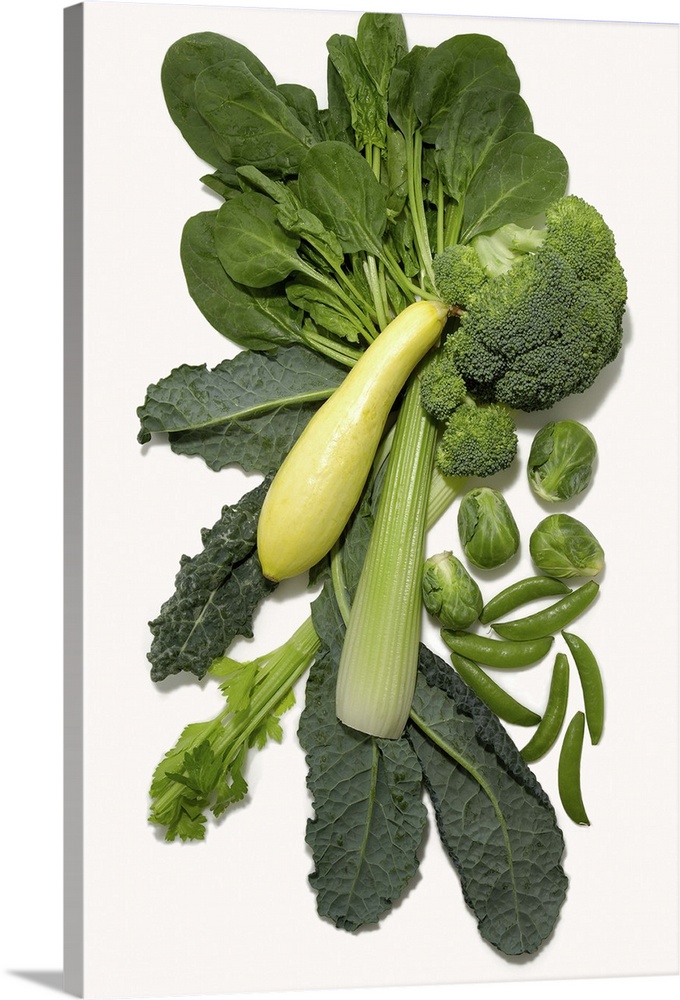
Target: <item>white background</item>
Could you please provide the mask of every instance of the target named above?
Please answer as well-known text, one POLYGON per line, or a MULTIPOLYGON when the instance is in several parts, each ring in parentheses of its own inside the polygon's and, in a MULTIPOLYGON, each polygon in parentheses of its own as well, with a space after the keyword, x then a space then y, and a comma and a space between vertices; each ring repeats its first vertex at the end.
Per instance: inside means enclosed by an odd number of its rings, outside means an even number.
MULTIPOLYGON (((3 324, 6 383, 4 526, 5 582, 12 595, 5 609, 4 773, 2 838, 4 927, 2 959, 5 993, 16 998, 40 996, 58 988, 61 963, 61 446, 61 61, 62 5, 45 1, 3 12, 3 34, 8 61, 4 65, 3 233, 11 273, 6 274, 3 324)), ((577 888, 571 908, 595 906, 598 920, 581 926, 572 958, 576 974, 609 975, 611 967, 594 962, 621 926, 631 935, 635 922, 625 915, 626 908, 639 908, 639 955, 631 938, 624 941, 623 975, 649 963, 650 919, 659 921, 665 973, 670 949, 653 899, 677 899, 677 892, 665 888, 659 867, 678 844, 666 841, 677 804, 677 773, 662 753, 678 741, 665 739, 664 726, 677 717, 675 674, 664 657, 667 643, 676 654, 674 590, 677 545, 664 545, 662 526, 676 509, 677 477, 664 474, 663 442, 657 436, 648 442, 636 438, 635 406, 648 405, 651 418, 664 413, 658 393, 645 404, 644 385, 631 384, 626 368, 601 416, 594 412, 592 424, 607 456, 623 471, 618 481, 601 470, 601 484, 588 500, 588 521, 600 524, 607 551, 623 552, 620 535, 629 531, 634 571, 625 582, 627 587, 644 573, 650 584, 633 602, 613 571, 606 581, 609 603, 597 609, 601 628, 611 628, 611 608, 623 606, 625 631, 613 637, 614 648, 625 654, 617 661, 632 691, 622 692, 619 719, 627 724, 628 760, 608 759, 592 777, 594 801, 620 802, 625 793, 632 813, 612 827, 610 840, 596 830, 568 832, 571 878, 598 877, 598 868, 626 860, 611 896, 580 902, 577 888), (642 510, 641 485, 652 477, 657 491, 652 522, 634 523, 629 512, 642 510), (622 430, 629 433, 637 468, 626 469, 622 430), (624 767, 630 786, 614 792, 607 782, 619 780, 624 767), (639 678, 649 674, 653 691, 638 691, 639 678), (603 520, 619 496, 620 515, 603 520), (659 676, 671 698, 658 698, 659 676), (623 406, 621 385, 632 394, 623 406)), ((572 166, 573 187, 588 181, 588 194, 610 219, 620 238, 620 253, 640 279, 632 303, 636 336, 643 312, 658 340, 658 323, 674 321, 673 304, 655 298, 674 277, 654 270, 642 243, 653 222, 663 226, 667 191, 673 191, 673 143, 665 145, 664 113, 676 106, 673 93, 665 106, 645 100, 650 91, 661 97, 643 75, 624 116, 618 103, 618 80, 639 69, 629 62, 627 74, 615 73, 602 127, 625 118, 630 129, 624 149, 619 130, 603 143, 600 127, 592 138, 599 147, 599 163, 576 160, 581 120, 573 104, 586 103, 588 81, 580 81, 567 101, 558 136, 552 121, 541 130, 564 147, 572 166)), ((552 17, 662 21, 677 19, 675 4, 590 3, 551 4, 552 17)), ((446 13, 545 17, 543 4, 450 4, 446 13)), ((546 988, 539 983, 457 987, 462 997, 536 996, 546 988)), ((626 997, 643 987, 648 997, 665 996, 672 983, 655 977, 641 984, 629 979, 599 981, 598 988, 626 997)), ((192 551, 197 527, 212 522, 213 498, 194 520, 184 520, 178 549, 163 553, 173 573, 179 551, 192 551)), ((533 111, 541 100, 541 72, 550 72, 551 53, 538 53, 527 97, 533 111)), ((173 361, 215 361, 222 346, 208 337, 173 361)), ((418 884, 398 916, 419 907, 437 886, 437 875, 418 884)), ((153 963, 160 960, 163 938, 151 930, 149 942, 140 936, 140 954, 153 963)), ((140 767, 145 769, 147 748, 157 740, 157 722, 151 723, 151 738, 141 732, 140 767)), ((266 962, 268 942, 260 939, 243 963, 266 962)), ((295 892, 296 879, 285 874, 273 893, 295 892)), ((262 780, 286 758, 270 751, 262 780)), ((186 462, 158 465, 172 477, 183 475, 186 462)), ((677 385, 677 371, 661 373, 664 392, 677 385)), ((112 457, 127 444, 126 431, 113 436, 112 457)), ((645 360, 634 340, 625 366, 645 360)), ((371 991, 375 997, 411 995, 411 989, 371 991)), ((550 982, 550 990, 559 997, 575 984, 550 982)), ((193 950, 186 933, 187 954, 198 963, 203 952, 200 944, 193 950)), ((492 955, 484 973, 498 979, 498 964, 492 955)), ((103 414, 97 433, 104 440, 112 434, 103 414)), ((103 837, 112 836, 113 818, 100 823, 103 837)), ((373 4, 372 9, 408 9, 408 5, 373 4)), ((664 231, 678 226, 676 205, 664 231)), ((153 380, 165 372, 162 362, 148 373, 153 380)), ((448 995, 448 987, 431 987, 430 995, 448 995)), ((171 717, 167 724, 171 742, 178 728, 171 717)), ((147 919, 162 921, 164 903, 147 919)), ((180 724, 195 716, 182 707, 180 724)), ((677 122, 670 120, 667 129, 677 138, 677 122)), ((154 346, 146 363, 158 364, 154 346)), ((127 787, 115 788, 124 804, 127 787)), ((529 978, 544 975, 529 966, 529 978)), ((122 387, 133 396, 137 385, 122 387)))

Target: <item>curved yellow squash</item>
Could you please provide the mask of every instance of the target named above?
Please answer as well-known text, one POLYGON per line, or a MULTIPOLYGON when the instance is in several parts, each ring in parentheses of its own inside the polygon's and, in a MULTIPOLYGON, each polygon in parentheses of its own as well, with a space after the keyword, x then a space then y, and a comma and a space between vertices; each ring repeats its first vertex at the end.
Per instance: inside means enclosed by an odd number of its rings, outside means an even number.
POLYGON ((280 581, 308 570, 327 554, 339 537, 358 501, 367 478, 390 411, 398 395, 415 366, 438 341, 447 318, 448 306, 438 301, 420 301, 405 308, 369 346, 338 388, 313 416, 280 467, 267 494, 258 523, 258 554, 264 574, 272 580, 280 581))

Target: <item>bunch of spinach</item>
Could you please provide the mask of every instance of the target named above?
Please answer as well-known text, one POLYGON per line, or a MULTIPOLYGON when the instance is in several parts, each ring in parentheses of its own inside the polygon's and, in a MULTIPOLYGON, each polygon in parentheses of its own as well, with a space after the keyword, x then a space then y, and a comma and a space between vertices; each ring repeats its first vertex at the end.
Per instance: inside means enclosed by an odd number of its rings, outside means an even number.
POLYGON ((215 368, 181 365, 149 389, 139 411, 141 444, 165 433, 174 452, 201 456, 214 471, 234 464, 264 480, 202 532, 202 551, 182 558, 173 593, 151 625, 151 676, 156 683, 177 672, 219 678, 226 703, 214 720, 189 725, 155 770, 150 818, 172 839, 202 839, 209 810, 216 816, 247 793, 245 767, 249 750, 281 736, 279 717, 292 702, 294 684, 311 665, 299 733, 308 764, 315 816, 307 823, 319 912, 348 931, 376 922, 413 880, 426 822, 423 788, 433 803, 440 837, 459 874, 463 892, 485 938, 506 955, 536 951, 554 928, 566 891, 562 837, 551 804, 498 721, 434 653, 422 646, 410 723, 399 740, 380 740, 345 728, 335 717, 335 681, 346 621, 371 532, 384 469, 383 453, 339 545, 310 575, 322 588, 309 621, 270 655, 240 664, 227 655, 235 636, 252 636, 254 610, 274 587, 263 576, 256 555, 256 523, 269 480, 313 413, 392 318, 417 298, 435 297, 432 257, 449 245, 540 212, 566 189, 567 165, 559 149, 535 133, 514 66, 501 43, 482 35, 456 35, 435 47, 408 47, 403 20, 399 15, 364 14, 355 36, 335 35, 328 40, 328 107, 320 109, 313 91, 295 84, 277 84, 258 58, 240 43, 209 31, 187 36, 170 47, 161 71, 168 112, 189 145, 213 169, 201 179, 222 202, 186 221, 180 253, 189 293, 207 320, 242 351, 215 368))

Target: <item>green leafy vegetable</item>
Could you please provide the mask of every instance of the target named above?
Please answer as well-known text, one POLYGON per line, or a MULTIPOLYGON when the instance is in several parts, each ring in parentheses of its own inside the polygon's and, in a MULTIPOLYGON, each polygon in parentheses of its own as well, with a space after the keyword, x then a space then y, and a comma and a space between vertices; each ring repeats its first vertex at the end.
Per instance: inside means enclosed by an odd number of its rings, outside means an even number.
POLYGON ((272 472, 278 467, 321 400, 327 399, 342 380, 345 371, 337 364, 300 346, 292 346, 270 353, 244 352, 210 370, 205 366, 181 366, 148 390, 144 404, 137 411, 142 426, 138 438, 141 443, 148 442, 153 433, 169 433, 171 448, 177 453, 201 455, 211 469, 218 470, 230 464, 239 464, 245 471, 272 472))
POLYGON ((267 350, 277 346, 299 342, 303 339, 301 314, 290 302, 280 287, 251 289, 232 280, 221 264, 215 245, 215 231, 217 211, 201 212, 186 222, 181 238, 180 255, 189 293, 204 316, 217 331, 239 346, 254 350, 267 350))
POLYGON ((507 955, 535 952, 553 929, 566 894, 567 881, 561 862, 565 843, 550 802, 498 720, 444 662, 423 647, 408 736, 417 752, 436 812, 439 834, 458 872, 466 901, 476 915, 481 935, 507 955))
POLYGON ((236 636, 252 637, 252 616, 260 601, 274 589, 274 584, 263 576, 256 551, 257 520, 268 485, 266 481, 241 498, 237 504, 223 507, 220 518, 211 528, 202 530, 203 550, 193 557, 182 556, 173 594, 162 606, 159 614, 149 625, 154 639, 147 657, 152 665, 151 676, 153 681, 160 681, 173 674, 186 670, 200 678, 205 675, 214 659, 222 655, 236 636))
POLYGON ((209 66, 196 77, 194 92, 197 110, 211 129, 218 151, 225 161, 234 165, 252 164, 263 170, 279 175, 295 173, 307 150, 314 142, 314 137, 300 121, 292 108, 276 90, 260 80, 243 61, 230 59, 209 66))

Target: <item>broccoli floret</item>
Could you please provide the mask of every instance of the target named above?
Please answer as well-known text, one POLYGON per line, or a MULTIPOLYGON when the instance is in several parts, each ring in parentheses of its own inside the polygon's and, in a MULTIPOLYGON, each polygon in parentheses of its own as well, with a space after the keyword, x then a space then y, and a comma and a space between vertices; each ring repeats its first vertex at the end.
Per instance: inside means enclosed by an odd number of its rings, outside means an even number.
POLYGON ((448 247, 434 259, 433 266, 437 292, 446 303, 453 306, 464 306, 469 302, 487 280, 487 273, 478 254, 472 245, 457 244, 448 247))
POLYGON ((499 404, 478 405, 473 402, 467 402, 454 411, 445 426, 436 454, 437 467, 446 476, 469 477, 487 477, 503 470, 512 464, 517 450, 517 438, 515 424, 508 410, 499 404))
POLYGON ((622 344, 622 324, 627 292, 625 275, 616 254, 613 234, 597 211, 581 199, 569 195, 547 210, 545 236, 536 251, 519 255, 509 269, 484 283, 462 313, 452 349, 454 361, 470 392, 478 398, 503 403, 515 409, 531 411, 548 408, 566 396, 589 389, 600 371, 616 357, 622 344))
POLYGON ((448 338, 443 346, 424 369, 420 382, 422 407, 437 421, 445 422, 450 416, 465 400, 467 396, 466 385, 456 366, 448 338))

